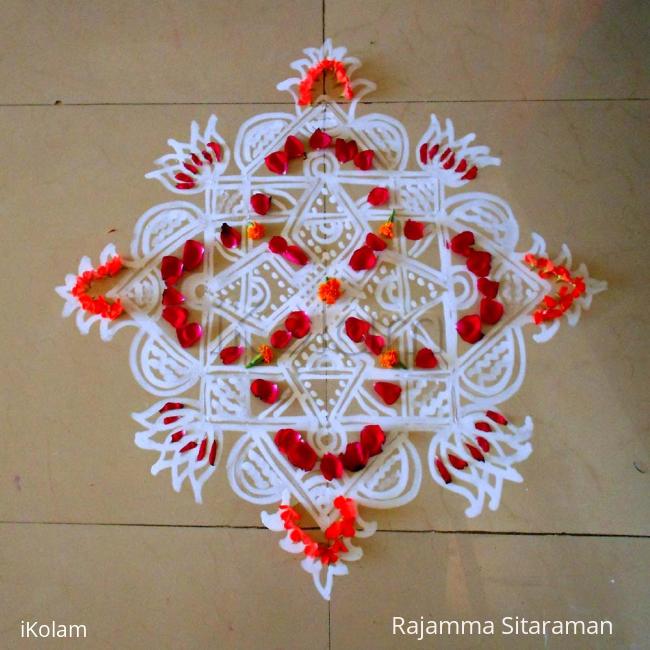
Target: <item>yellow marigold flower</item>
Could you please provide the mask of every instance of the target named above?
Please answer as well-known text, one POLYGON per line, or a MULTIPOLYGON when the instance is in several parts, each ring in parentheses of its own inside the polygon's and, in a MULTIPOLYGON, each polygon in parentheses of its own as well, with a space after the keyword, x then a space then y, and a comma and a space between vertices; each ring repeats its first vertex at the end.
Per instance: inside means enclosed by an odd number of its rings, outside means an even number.
POLYGON ((268 345, 262 343, 258 349, 259 354, 265 364, 270 364, 273 359, 273 352, 272 348, 268 345))
POLYGON ((379 365, 384 368, 392 368, 398 363, 399 359, 397 351, 393 349, 379 354, 379 365))
POLYGON ((254 221, 249 223, 247 227, 247 235, 249 239, 254 240, 258 240, 262 238, 265 234, 265 230, 264 225, 258 222, 254 221))
POLYGON ((327 304, 334 304, 342 294, 340 281, 334 278, 327 278, 325 282, 319 285, 318 290, 318 295, 319 299, 327 304))

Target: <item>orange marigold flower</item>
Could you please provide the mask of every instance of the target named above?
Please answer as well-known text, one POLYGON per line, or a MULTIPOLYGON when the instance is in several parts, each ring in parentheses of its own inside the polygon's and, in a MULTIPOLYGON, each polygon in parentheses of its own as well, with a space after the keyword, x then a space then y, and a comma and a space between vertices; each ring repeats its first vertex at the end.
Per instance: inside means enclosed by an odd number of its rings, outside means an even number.
POLYGON ((264 225, 258 222, 254 221, 249 223, 247 227, 247 235, 249 239, 254 240, 258 240, 262 238, 265 234, 265 229, 264 225))
POLYGON ((273 359, 273 350, 269 345, 263 344, 257 349, 262 359, 265 364, 270 364, 273 359))
POLYGON ((393 210, 390 215, 388 220, 380 226, 379 230, 379 234, 386 238, 391 239, 394 237, 394 228, 395 210, 393 210))
POLYGON ((263 363, 270 364, 273 360, 274 355, 271 346, 265 344, 261 344, 258 349, 258 353, 244 366, 248 369, 259 365, 263 363))
POLYGON ((379 365, 384 368, 392 368, 398 363, 399 359, 397 351, 393 349, 379 354, 379 365))
POLYGON ((394 227, 393 223, 388 221, 382 224, 379 229, 379 234, 384 237, 390 239, 394 238, 394 227))
POLYGON ((327 278, 325 282, 319 285, 318 290, 318 296, 320 300, 330 305, 335 303, 342 294, 340 280, 333 278, 327 278))

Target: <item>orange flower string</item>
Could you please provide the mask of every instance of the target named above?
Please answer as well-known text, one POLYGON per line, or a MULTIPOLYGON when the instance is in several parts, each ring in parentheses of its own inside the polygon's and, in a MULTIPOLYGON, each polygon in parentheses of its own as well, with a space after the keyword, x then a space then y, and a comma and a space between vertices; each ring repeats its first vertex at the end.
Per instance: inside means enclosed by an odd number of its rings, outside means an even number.
POLYGON ((120 257, 116 255, 108 260, 105 264, 100 266, 96 269, 86 271, 77 277, 75 284, 70 293, 77 298, 83 310, 96 315, 113 320, 120 316, 123 312, 124 308, 119 298, 112 303, 103 295, 94 298, 87 293, 94 281, 108 277, 113 277, 118 274, 123 267, 122 262, 120 257))
POLYGON ((559 318, 572 306, 575 299, 579 298, 587 289, 583 278, 578 276, 573 277, 566 267, 554 264, 551 260, 529 253, 524 256, 525 263, 541 277, 545 279, 553 279, 557 282, 563 283, 555 296, 546 295, 537 309, 533 312, 533 319, 536 325, 559 318))
POLYGON ((323 565, 334 564, 338 561, 341 553, 346 553, 348 550, 342 538, 353 538, 356 534, 355 526, 357 515, 356 503, 351 499, 339 496, 333 502, 341 516, 326 529, 325 536, 329 542, 317 542, 305 531, 299 526, 300 516, 296 510, 288 505, 280 505, 281 512, 280 516, 284 523, 285 530, 289 531, 290 539, 296 543, 302 543, 304 547, 304 552, 307 557, 318 559, 323 565))
POLYGON ((254 221, 247 224, 247 235, 250 240, 258 240, 265 236, 265 229, 264 225, 258 222, 254 221))
POLYGON ((379 230, 379 234, 384 237, 388 239, 394 239, 394 226, 395 210, 393 210, 388 220, 380 226, 379 230))
POLYGON ((329 59, 323 59, 308 70, 304 79, 300 82, 299 89, 299 99, 298 104, 301 106, 309 106, 312 102, 311 92, 314 85, 317 80, 324 71, 334 72, 337 82, 343 86, 343 97, 348 100, 352 99, 354 95, 351 83, 346 71, 344 65, 341 61, 329 59))
POLYGON ((333 278, 326 278, 325 282, 319 285, 318 290, 318 295, 319 299, 327 304, 332 305, 339 299, 342 294, 340 280, 333 278))

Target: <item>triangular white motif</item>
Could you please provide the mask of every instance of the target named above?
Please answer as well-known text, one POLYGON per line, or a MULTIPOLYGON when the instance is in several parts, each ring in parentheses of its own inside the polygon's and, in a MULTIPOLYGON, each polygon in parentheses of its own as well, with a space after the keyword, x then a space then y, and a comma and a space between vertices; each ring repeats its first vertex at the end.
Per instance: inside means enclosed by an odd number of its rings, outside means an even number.
MULTIPOLYGON (((136 223, 130 257, 107 298, 120 298, 127 312, 113 322, 85 312, 72 292, 78 275, 70 274, 56 292, 64 299, 63 317, 74 315, 83 335, 98 321, 104 341, 126 326, 136 329, 129 360, 135 380, 156 399, 150 408, 133 416, 143 428, 135 437, 137 446, 159 453, 151 473, 170 468, 174 490, 189 483, 198 502, 205 482, 218 467, 227 437, 234 438, 226 466, 233 491, 252 503, 285 507, 297 502, 324 532, 338 517, 333 500, 344 495, 366 509, 396 507, 411 501, 421 488, 422 460, 409 435, 429 435, 428 467, 435 483, 466 498, 469 518, 499 506, 505 481, 523 480, 515 466, 531 454, 532 419, 520 413, 521 426, 485 417, 517 392, 524 378, 526 360, 523 327, 532 323, 531 314, 552 286, 522 263, 517 222, 508 204, 497 196, 463 190, 480 168, 501 163, 470 135, 457 138, 452 122, 434 116, 412 153, 405 128, 391 116, 373 114, 357 117, 358 101, 376 85, 352 76, 361 63, 327 41, 291 65, 300 75, 277 85, 296 99, 295 113, 262 113, 241 125, 231 157, 238 170, 230 173, 231 146, 218 133, 216 115, 202 129, 193 122, 189 142, 168 141, 173 151, 157 160, 158 169, 148 174, 174 193, 202 197, 202 207, 185 200, 158 205, 146 212, 136 223), (327 481, 317 466, 308 473, 293 466, 273 442, 279 428, 297 428, 319 455, 342 452, 366 424, 378 424, 389 434, 383 448, 363 469, 327 481), (476 235, 476 246, 492 255, 492 278, 498 282, 505 315, 473 346, 464 345, 455 330, 459 317, 475 309, 480 299, 475 278, 448 245, 453 236, 468 229, 476 235), (183 277, 181 288, 192 311, 199 314, 204 335, 195 346, 183 350, 170 326, 161 318, 163 285, 159 269, 162 257, 179 254, 189 238, 205 244, 205 259, 200 267, 183 277), (289 134, 306 143, 317 128, 375 153, 371 170, 338 160, 332 148, 312 150, 291 163, 288 175, 269 175, 264 158, 282 149, 289 134), (399 233, 409 217, 425 225, 422 239, 396 238, 369 272, 352 271, 349 258, 394 212, 399 233), (224 248, 219 241, 223 222, 242 233, 251 220, 259 220, 308 254, 310 262, 303 267, 244 236, 240 247, 224 248), (294 339, 273 364, 245 368, 255 351, 295 310, 309 313, 312 329, 304 338, 294 339), (305 106, 303 80, 323 61, 342 66, 347 74, 352 100, 341 105, 322 95, 305 106), (407 369, 381 367, 371 350, 347 337, 344 324, 349 317, 365 319, 407 365, 407 369), (316 288, 328 276, 340 279, 344 287, 343 299, 328 307, 318 300, 316 288), (250 393, 251 380, 259 378, 277 384, 281 395, 273 404, 262 403, 250 393), (250 198, 258 192, 273 197, 273 210, 263 218, 252 213, 250 198), (385 403, 374 388, 376 381, 399 385, 402 396, 393 404, 385 403), (386 187, 390 193, 390 203, 373 207, 366 198, 374 187, 386 187), (240 345, 248 352, 234 365, 222 364, 223 348, 240 345), (436 368, 416 368, 414 358, 423 347, 435 354, 436 368), (410 154, 420 161, 418 170, 406 169, 410 154)), ((346 537, 344 554, 327 564, 310 555, 301 562, 323 597, 329 599, 334 576, 348 574, 347 562, 361 558, 362 549, 346 537)), ((585 280, 586 290, 565 314, 573 326, 594 295, 606 287, 580 266, 575 272, 585 280)), ((268 528, 286 533, 280 547, 301 554, 306 547, 292 539, 279 510, 261 517, 268 528)), ((561 322, 557 319, 543 324, 533 337, 540 342, 551 338, 561 322)), ((371 536, 376 527, 358 517, 355 537, 371 536)), ((547 258, 543 238, 533 234, 532 253, 547 258)), ((565 245, 555 263, 571 268, 571 254, 565 245)), ((117 253, 110 245, 99 256, 103 265, 117 253)), ((93 269, 89 258, 82 258, 77 274, 93 269)))

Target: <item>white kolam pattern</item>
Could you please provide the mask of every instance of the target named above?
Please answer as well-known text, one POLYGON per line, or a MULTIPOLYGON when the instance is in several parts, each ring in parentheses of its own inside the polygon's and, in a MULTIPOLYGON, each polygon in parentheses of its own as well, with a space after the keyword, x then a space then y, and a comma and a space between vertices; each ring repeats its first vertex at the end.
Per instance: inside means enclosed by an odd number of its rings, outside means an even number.
MULTIPOLYGON (((537 327, 536 341, 548 341, 561 322, 533 326, 530 313, 553 287, 521 263, 525 251, 546 255, 544 239, 533 233, 531 247, 520 247, 518 224, 509 205, 498 196, 466 190, 471 183, 433 161, 413 170, 406 168, 412 150, 405 127, 391 116, 374 113, 356 117, 358 101, 376 86, 367 80, 353 80, 355 99, 342 105, 324 96, 292 113, 260 113, 241 126, 232 151, 217 130, 217 116, 212 116, 203 130, 193 122, 188 143, 168 140, 172 151, 157 161, 158 168, 147 175, 183 198, 150 208, 136 223, 129 258, 108 297, 120 297, 126 313, 113 322, 85 313, 70 292, 77 276, 71 274, 57 291, 65 301, 63 316, 73 316, 82 335, 97 321, 102 340, 110 340, 120 328, 135 328, 129 363, 138 385, 157 398, 146 411, 132 415, 140 427, 134 438, 137 446, 158 454, 151 473, 169 469, 175 491, 188 484, 200 503, 203 485, 219 466, 226 433, 234 442, 225 466, 233 490, 246 501, 265 506, 300 503, 323 530, 338 516, 332 502, 338 494, 353 498, 363 508, 394 508, 410 502, 421 488, 422 460, 409 436, 414 432, 430 437, 427 465, 435 483, 466 498, 468 518, 499 506, 505 481, 523 481, 516 466, 531 454, 532 418, 521 415, 519 425, 493 425, 493 432, 481 432, 492 447, 484 462, 473 462, 465 445, 476 437, 475 422, 513 396, 523 381, 526 365, 523 326, 537 327), (300 429, 317 453, 341 452, 366 423, 379 424, 389 434, 384 450, 361 471, 327 482, 319 471, 304 472, 287 463, 272 439, 280 427, 300 429), (491 278, 498 281, 506 315, 476 345, 462 347, 455 328, 460 313, 478 302, 475 279, 448 247, 449 240, 464 229, 475 232, 477 247, 493 254, 491 278), (180 348, 173 330, 161 319, 163 283, 159 272, 162 256, 177 254, 187 239, 200 239, 206 246, 205 265, 182 279, 188 307, 201 314, 204 337, 191 349, 180 348), (312 262, 300 269, 243 237, 241 249, 226 250, 218 239, 222 222, 243 230, 251 218, 250 196, 258 191, 273 196, 273 209, 262 222, 281 224, 282 235, 308 252, 312 262), (309 151, 304 161, 293 162, 287 176, 270 175, 263 162, 266 155, 282 148, 288 134, 306 141, 318 127, 376 152, 370 172, 339 164, 331 150, 309 151), (218 351, 228 345, 244 345, 250 351, 255 338, 266 337, 294 310, 305 310, 312 318, 311 334, 290 346, 271 367, 222 366, 218 351), (408 360, 421 346, 433 349, 440 363, 434 370, 378 368, 375 358, 345 337, 343 322, 352 314, 366 319, 408 360), (399 236, 371 271, 356 274, 348 265, 351 254, 395 209, 398 222, 411 218, 426 222, 426 238, 413 242, 399 236), (174 178, 194 151, 202 151, 211 140, 222 145, 222 162, 203 166, 194 188, 179 191, 174 178), (187 432, 184 441, 218 441, 216 465, 181 452, 170 436, 180 428, 187 432), (279 383, 283 395, 274 405, 263 405, 250 394, 250 382, 259 376, 279 383), (317 299, 316 287, 327 276, 339 278, 345 286, 344 298, 326 309, 317 299), (447 485, 435 468, 435 458, 450 453, 470 463, 463 471, 449 467, 453 480, 447 485), (401 385, 401 399, 387 407, 370 388, 377 379, 401 385), (390 188, 391 205, 374 208, 364 199, 375 185, 390 188), (184 409, 159 413, 167 401, 183 402, 184 409), (437 267, 426 261, 436 249, 437 267), (162 421, 171 415, 181 418, 170 425, 162 421), (229 175, 231 155, 238 172, 229 175)), ((473 145, 474 134, 457 138, 452 122, 432 115, 429 126, 417 143, 446 145, 481 168, 501 163, 485 146, 473 145)), ((298 99, 297 86, 308 68, 324 58, 340 59, 350 74, 360 63, 327 41, 322 48, 311 48, 292 67, 301 74, 278 85, 298 99)), ((348 573, 346 562, 361 558, 362 550, 346 539, 349 552, 327 567, 310 557, 302 561, 323 597, 330 598, 333 576, 348 573)), ((571 326, 606 284, 589 278, 586 267, 578 267, 588 288, 566 314, 571 326)), ((262 514, 262 522, 272 530, 285 532, 278 512, 262 514)), ((359 537, 371 535, 377 526, 360 520, 359 537)), ((565 245, 556 261, 571 268, 571 254, 565 245)), ((101 264, 117 253, 111 244, 100 253, 101 264)), ((291 553, 301 551, 287 536, 280 546, 291 553)), ((93 267, 85 256, 79 264, 79 274, 93 267)))

